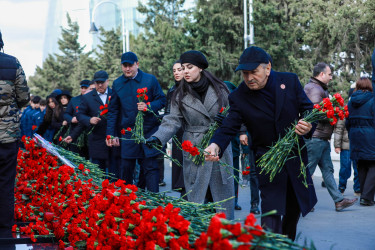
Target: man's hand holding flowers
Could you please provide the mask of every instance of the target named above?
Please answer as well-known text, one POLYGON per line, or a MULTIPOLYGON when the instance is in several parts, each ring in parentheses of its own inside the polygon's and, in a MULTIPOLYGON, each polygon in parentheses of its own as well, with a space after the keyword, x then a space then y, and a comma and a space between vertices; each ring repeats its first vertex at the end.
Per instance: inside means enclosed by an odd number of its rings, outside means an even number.
POLYGON ((143 111, 147 110, 147 104, 144 102, 141 102, 137 103, 138 112, 139 111, 143 111))
POLYGON ((91 117, 90 120, 90 124, 94 125, 98 124, 101 120, 101 118, 97 117, 91 117))
POLYGON ((109 147, 115 146, 116 147, 120 146, 119 138, 118 137, 108 136, 107 135, 106 141, 106 145, 109 147))
POLYGON ((302 136, 303 135, 308 134, 306 133, 310 132, 311 128, 312 128, 312 124, 308 122, 304 121, 301 119, 300 119, 295 127, 295 131, 297 134, 302 136))
POLYGON ((208 161, 219 161, 219 157, 218 155, 220 151, 220 149, 218 145, 214 143, 212 143, 204 150, 205 160, 208 161))
POLYGON ((240 135, 239 139, 241 144, 247 146, 248 146, 248 138, 247 134, 244 134, 240 135))
POLYGON ((69 144, 69 142, 70 144, 73 140, 71 136, 67 136, 67 137, 63 139, 64 142, 69 144))

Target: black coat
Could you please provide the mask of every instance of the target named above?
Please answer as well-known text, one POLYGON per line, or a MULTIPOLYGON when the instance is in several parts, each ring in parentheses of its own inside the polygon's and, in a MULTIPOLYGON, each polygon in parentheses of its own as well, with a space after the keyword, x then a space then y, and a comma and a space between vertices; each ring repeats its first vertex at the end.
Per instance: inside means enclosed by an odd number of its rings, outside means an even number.
MULTIPOLYGON (((71 134, 73 140, 77 139, 81 132, 86 128, 90 128, 94 125, 91 125, 90 120, 93 117, 98 117, 101 111, 100 106, 104 105, 101 100, 96 90, 95 89, 82 96, 80 105, 78 109, 77 118, 79 122, 79 128, 74 130, 71 134)), ((105 142, 106 138, 106 134, 107 122, 106 115, 100 116, 101 120, 98 124, 95 125, 93 130, 88 136, 88 140, 89 152, 90 158, 97 159, 101 159, 106 160, 109 156, 110 149, 105 142)), ((108 103, 108 97, 112 94, 112 90, 108 87, 108 93, 106 103, 108 103)))
POLYGON ((374 121, 375 117, 374 112, 374 96, 372 92, 363 92, 362 90, 358 90, 354 92, 348 104, 349 117, 346 120, 346 124, 349 135, 351 159, 356 161, 359 160, 368 160, 375 161, 375 130, 374 121))
MULTIPOLYGON (((178 189, 185 188, 184 182, 183 171, 183 167, 178 166, 176 163, 172 162, 172 189, 178 189)), ((165 114, 163 115, 166 115, 170 113, 171 103, 172 98, 175 90, 176 90, 177 86, 177 84, 176 84, 170 88, 167 93, 166 98, 166 102, 167 104, 165 110, 165 114)), ((182 165, 183 161, 183 157, 182 150, 178 148, 178 147, 174 141, 172 141, 172 158, 178 160, 182 165)), ((176 137, 181 144, 182 142, 183 129, 182 128, 176 133, 176 137)))
MULTIPOLYGON (((291 73, 283 73, 271 71, 267 84, 271 84, 275 89, 274 112, 266 109, 267 103, 257 91, 253 91, 248 88, 244 82, 229 96, 230 108, 228 117, 223 121, 223 125, 215 134, 211 142, 216 143, 223 152, 229 144, 233 136, 235 136, 240 129, 241 124, 245 124, 252 139, 255 160, 258 160, 278 138, 284 136, 286 131, 296 120, 300 119, 304 112, 313 108, 313 105, 306 95, 296 75, 291 73)), ((269 175, 260 174, 260 168, 256 167, 261 193, 263 213, 276 209, 278 215, 285 215, 287 183, 289 177, 295 192, 303 217, 316 205, 317 199, 310 174, 306 168, 308 188, 303 185, 303 178, 300 174, 300 165, 299 158, 296 157, 287 161, 280 173, 277 174, 271 183, 269 179, 269 175)), ((307 152, 305 147, 302 151, 302 157, 306 167, 307 165, 307 152)), ((300 145, 303 146, 304 142, 300 138, 300 145)), ((313 131, 305 136, 311 136, 313 131)))

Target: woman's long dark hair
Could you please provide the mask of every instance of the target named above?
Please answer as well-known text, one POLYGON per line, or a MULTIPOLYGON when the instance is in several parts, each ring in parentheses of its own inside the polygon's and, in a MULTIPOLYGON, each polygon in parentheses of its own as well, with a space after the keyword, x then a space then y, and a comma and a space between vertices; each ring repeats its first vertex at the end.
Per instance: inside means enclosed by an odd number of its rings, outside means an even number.
MULTIPOLYGON (((219 105, 221 107, 225 106, 228 104, 227 100, 227 96, 229 93, 229 91, 225 83, 221 80, 208 71, 204 70, 202 70, 201 74, 205 76, 208 80, 209 84, 213 87, 218 97, 219 105)), ((177 103, 178 106, 181 110, 182 106, 182 102, 181 101, 185 95, 190 94, 192 94, 192 88, 191 88, 189 83, 182 79, 177 89, 175 90, 173 95, 172 100, 177 103)))
POLYGON ((56 121, 57 120, 58 120, 63 109, 61 105, 56 99, 56 98, 52 96, 48 96, 50 97, 47 97, 47 101, 46 112, 44 119, 49 123, 51 123, 53 119, 52 117, 54 116, 56 121), (50 108, 49 103, 50 98, 55 105, 55 107, 54 109, 50 108))

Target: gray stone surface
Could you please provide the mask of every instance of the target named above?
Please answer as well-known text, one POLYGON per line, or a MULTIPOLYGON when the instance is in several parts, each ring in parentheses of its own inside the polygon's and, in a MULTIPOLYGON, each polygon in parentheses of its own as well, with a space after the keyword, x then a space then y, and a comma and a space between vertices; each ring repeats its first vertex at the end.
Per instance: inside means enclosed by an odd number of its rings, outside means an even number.
MULTIPOLYGON (((313 178, 318 199, 315 211, 300 219, 297 230, 298 237, 296 241, 302 245, 306 239, 307 242, 313 241, 318 250, 324 250, 328 249, 339 250, 375 250, 375 207, 366 207, 360 206, 358 202, 350 208, 345 209, 340 212, 336 212, 334 204, 326 188, 321 187, 322 180, 320 171, 318 167, 313 178)), ((239 211, 235 211, 235 219, 243 222, 250 210, 250 188, 247 186, 239 188, 239 204, 243 209, 239 211)), ((161 187, 160 191, 166 191, 171 189, 171 169, 168 159, 165 162, 165 182, 168 184, 164 187, 161 187)), ((344 195, 347 198, 354 198, 352 176, 348 182, 347 189, 344 195)), ((338 155, 333 157, 334 171, 336 182, 338 184, 339 159, 338 155)), ((178 193, 173 191, 169 194, 173 196, 178 196, 178 193)), ((335 154, 334 150, 332 153, 335 154)))

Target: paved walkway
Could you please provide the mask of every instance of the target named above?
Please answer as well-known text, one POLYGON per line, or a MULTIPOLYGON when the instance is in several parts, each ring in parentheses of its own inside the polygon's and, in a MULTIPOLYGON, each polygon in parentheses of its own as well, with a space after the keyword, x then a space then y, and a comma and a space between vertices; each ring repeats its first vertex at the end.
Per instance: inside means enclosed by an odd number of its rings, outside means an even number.
MULTIPOLYGON (((300 219, 297 231, 298 237, 297 242, 302 244, 305 240, 308 242, 313 241, 318 250, 324 250, 328 249, 339 250, 375 250, 375 206, 371 207, 363 207, 359 205, 359 202, 351 207, 336 213, 334 203, 326 188, 321 188, 321 174, 317 167, 314 179, 318 202, 315 208, 315 212, 311 212, 305 217, 300 219)), ((239 211, 235 211, 235 218, 243 222, 250 210, 250 188, 248 186, 239 189, 239 204, 243 209, 239 211)), ((171 190, 171 168, 169 163, 166 159, 165 170, 165 180, 167 184, 165 187, 161 187, 160 191, 171 190)), ((349 179, 346 192, 344 195, 347 198, 354 198, 354 193, 352 189, 353 182, 349 179)), ((338 181, 338 177, 339 161, 334 161, 336 184, 338 181)), ((173 191, 170 195, 176 196, 179 194, 173 191)))

